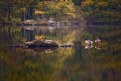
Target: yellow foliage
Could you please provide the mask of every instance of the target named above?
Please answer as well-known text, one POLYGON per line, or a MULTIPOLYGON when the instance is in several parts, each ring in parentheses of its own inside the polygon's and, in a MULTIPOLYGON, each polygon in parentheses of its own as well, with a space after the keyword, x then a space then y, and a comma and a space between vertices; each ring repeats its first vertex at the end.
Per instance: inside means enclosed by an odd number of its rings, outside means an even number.
POLYGON ((102 1, 104 2, 100 1, 96 2, 97 1, 88 0, 83 2, 82 1, 82 6, 88 6, 92 5, 101 6, 108 6, 108 2, 102 1))
POLYGON ((35 38, 37 40, 45 39, 45 36, 40 35, 36 35, 35 38))
POLYGON ((35 10, 35 14, 45 14, 45 12, 39 10, 35 10))
POLYGON ((108 6, 108 3, 106 2, 99 2, 98 1, 97 6, 108 6))
POLYGON ((86 6, 93 5, 95 3, 93 1, 89 0, 90 1, 85 1, 81 3, 82 6, 86 6))

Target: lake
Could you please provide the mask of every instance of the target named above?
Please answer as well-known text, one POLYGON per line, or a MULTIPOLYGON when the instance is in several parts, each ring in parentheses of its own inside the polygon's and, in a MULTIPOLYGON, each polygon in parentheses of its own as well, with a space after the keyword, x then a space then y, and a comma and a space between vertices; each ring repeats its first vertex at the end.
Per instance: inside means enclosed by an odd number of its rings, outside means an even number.
POLYGON ((120 81, 121 79, 121 28, 118 26, 99 26, 95 25, 97 26, 87 26, 89 27, 75 26, 71 27, 71 26, 57 28, 51 27, 39 27, 32 29, 34 28, 28 27, 11 27, 11 33, 8 33, 7 27, 0 28, 1 29, 0 34, 0 81, 120 81), (72 47, 64 48, 58 47, 60 48, 49 48, 47 49, 43 48, 33 49, 13 48, 9 48, 10 43, 11 44, 18 43, 25 41, 30 41, 41 38, 41 36, 42 36, 47 39, 51 39, 55 41, 60 44, 72 44, 73 42, 74 46, 72 47), (83 44, 86 38, 94 41, 94 40, 98 39, 99 37, 102 41, 101 49, 96 49, 94 44, 94 47, 90 49, 85 49, 85 45, 83 44))

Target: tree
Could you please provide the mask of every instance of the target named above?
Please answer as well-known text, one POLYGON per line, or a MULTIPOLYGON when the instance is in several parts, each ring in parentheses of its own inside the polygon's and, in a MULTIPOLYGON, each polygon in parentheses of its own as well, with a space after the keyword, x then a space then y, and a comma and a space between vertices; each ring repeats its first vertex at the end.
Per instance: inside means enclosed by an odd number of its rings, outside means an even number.
MULTIPOLYGON (((38 0, 33 0, 35 1, 31 0, 10 0, 12 1, 5 0, 1 0, 0 3, 0 13, 1 11, 0 16, 0 22, 3 26, 7 23, 8 24, 12 24, 13 23, 12 20, 14 16, 14 13, 15 15, 17 11, 22 10, 23 10, 24 13, 26 10, 30 5, 30 4, 35 3, 37 3, 38 0)), ((11 25, 8 25, 8 34, 11 40, 11 25)), ((21 12, 18 13, 21 14, 21 12)))
POLYGON ((67 16, 74 17, 75 13, 75 11, 73 3, 70 1, 61 1, 63 2, 59 1, 61 2, 53 1, 45 1, 43 2, 39 2, 39 4, 37 6, 37 10, 38 10, 44 13, 45 14, 49 15, 50 16, 54 16, 60 19, 61 19, 62 16, 66 16, 67 18, 67 16))

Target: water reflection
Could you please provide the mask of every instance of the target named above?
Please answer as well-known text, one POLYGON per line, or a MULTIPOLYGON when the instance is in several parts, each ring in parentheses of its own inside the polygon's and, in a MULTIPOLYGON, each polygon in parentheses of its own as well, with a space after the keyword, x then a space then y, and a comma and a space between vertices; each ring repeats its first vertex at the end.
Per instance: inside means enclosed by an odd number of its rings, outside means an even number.
POLYGON ((29 29, 21 28, 21 33, 23 38, 24 37, 29 41, 31 41, 35 39, 34 37, 35 37, 34 31, 31 29, 29 29))
POLYGON ((46 53, 44 54, 48 53, 52 53, 57 50, 57 47, 51 47, 53 48, 49 47, 51 48, 47 47, 42 48, 44 47, 40 48, 36 48, 26 49, 27 50, 32 50, 36 52, 42 53, 46 53))
POLYGON ((100 81, 120 81, 120 78, 121 74, 119 72, 112 68, 107 68, 109 69, 104 70, 102 74, 101 79, 100 81))
POLYGON ((26 38, 27 41, 31 41, 34 40, 36 35, 47 35, 47 34, 52 32, 57 28, 53 27, 49 27, 51 26, 45 27, 47 26, 43 27, 45 26, 39 26, 37 27, 22 27, 21 29, 21 33, 23 38, 26 38))
MULTIPOLYGON (((0 40, 0 81, 120 81, 121 71, 121 58, 120 60, 121 54, 121 47, 120 43, 121 39, 119 35, 117 34, 121 34, 120 30, 118 28, 115 36, 115 34, 113 28, 106 32, 103 28, 105 28, 106 27, 102 27, 103 32, 101 31, 96 31, 99 27, 93 28, 93 32, 93 36, 89 36, 91 40, 99 37, 103 40, 103 44, 100 50, 94 49, 89 50, 85 50, 85 49, 82 42, 81 44, 81 41, 74 41, 74 47, 66 48, 53 48, 41 49, 43 48, 35 49, 12 49, 7 47, 8 43, 8 40, 0 40), (112 38, 118 38, 116 39, 111 40, 113 39, 112 38)), ((24 29, 21 30, 21 34, 27 38, 27 40, 32 40, 36 38, 34 38, 37 34, 41 35, 45 34, 46 35, 50 35, 55 36, 55 35, 51 33, 47 34, 47 30, 43 27, 41 27, 44 31, 38 29, 30 30, 29 31, 24 29)), ((89 32, 92 31, 92 29, 87 28, 89 29, 87 30, 85 32, 89 32)), ((1 37, 6 35, 2 34, 1 33, 1 37)), ((69 33, 66 32, 66 33, 64 32, 65 35, 69 33)), ((58 35, 62 33, 57 33, 58 35)), ((77 36, 78 38, 81 34, 77 36)), ((13 39, 14 41, 17 39, 13 39)), ((12 35, 14 35, 13 32, 12 35)), ((69 29, 72 30, 74 29, 69 29)))
POLYGON ((102 49, 101 48, 101 46, 97 45, 96 46, 92 45, 87 45, 86 44, 85 49, 90 49, 94 48, 98 50, 102 49))
POLYGON ((72 32, 76 30, 77 32, 77 30, 80 31, 77 29, 81 29, 76 25, 68 26, 69 25, 64 25, 62 26, 57 27, 59 26, 25 26, 21 27, 21 33, 22 39, 25 38, 27 42, 28 41, 31 41, 35 39, 35 36, 40 35, 44 35, 46 37, 51 37, 52 40, 56 35, 56 39, 57 38, 62 41, 62 37, 68 35, 70 33, 74 33, 72 32))
POLYGON ((87 45, 86 44, 85 49, 90 49, 94 47, 93 45, 87 45))

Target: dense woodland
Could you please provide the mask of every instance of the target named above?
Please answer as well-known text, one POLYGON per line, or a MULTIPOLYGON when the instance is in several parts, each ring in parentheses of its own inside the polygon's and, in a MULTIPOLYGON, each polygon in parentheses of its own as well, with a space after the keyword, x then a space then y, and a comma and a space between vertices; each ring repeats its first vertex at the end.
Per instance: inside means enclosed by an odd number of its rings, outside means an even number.
POLYGON ((99 18, 108 17, 121 18, 120 12, 121 6, 121 1, 119 0, 10 0, 12 1, 5 0, 1 0, 0 3, 0 14, 1 18, 0 19, 0 23, 9 22, 19 22, 25 19, 36 19, 36 15, 38 14, 45 15, 48 17, 54 17, 55 19, 59 19, 59 20, 63 19, 62 16, 71 19, 78 19, 83 16, 84 17, 86 18, 91 17, 99 18))

